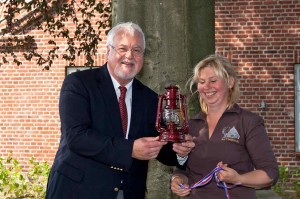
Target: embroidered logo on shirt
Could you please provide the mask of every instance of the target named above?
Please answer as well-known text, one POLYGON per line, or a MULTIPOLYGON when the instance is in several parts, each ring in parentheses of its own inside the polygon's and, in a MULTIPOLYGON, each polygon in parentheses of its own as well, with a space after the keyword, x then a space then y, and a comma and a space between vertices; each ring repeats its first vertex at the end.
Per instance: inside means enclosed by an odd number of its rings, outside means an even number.
POLYGON ((222 140, 225 141, 225 140, 229 141, 233 141, 234 142, 239 143, 239 140, 240 136, 235 127, 229 128, 231 127, 224 127, 222 131, 223 136, 222 140))

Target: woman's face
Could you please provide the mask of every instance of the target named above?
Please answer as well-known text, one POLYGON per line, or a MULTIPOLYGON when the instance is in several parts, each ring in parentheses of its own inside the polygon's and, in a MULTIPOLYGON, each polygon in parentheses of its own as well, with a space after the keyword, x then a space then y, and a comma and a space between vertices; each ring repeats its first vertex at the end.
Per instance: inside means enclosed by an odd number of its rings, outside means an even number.
POLYGON ((229 87, 233 87, 232 81, 231 81, 229 86, 228 85, 225 79, 217 76, 214 71, 212 67, 209 66, 202 69, 199 74, 197 88, 201 98, 202 98, 209 108, 211 107, 218 108, 222 108, 227 106, 228 102, 229 87))

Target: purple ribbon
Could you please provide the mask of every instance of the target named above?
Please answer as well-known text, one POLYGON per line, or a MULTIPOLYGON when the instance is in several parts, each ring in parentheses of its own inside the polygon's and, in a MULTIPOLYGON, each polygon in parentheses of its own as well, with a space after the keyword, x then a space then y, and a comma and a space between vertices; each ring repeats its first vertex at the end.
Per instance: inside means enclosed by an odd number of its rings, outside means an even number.
POLYGON ((225 193, 227 199, 230 199, 229 192, 228 194, 228 189, 231 189, 239 185, 240 184, 236 184, 229 186, 225 183, 227 182, 220 181, 217 176, 217 173, 224 169, 218 166, 214 168, 210 173, 200 180, 194 183, 193 185, 189 186, 185 186, 181 184, 179 186, 184 189, 193 189, 197 187, 201 187, 207 184, 211 181, 214 176, 217 183, 217 186, 224 189, 225 193))

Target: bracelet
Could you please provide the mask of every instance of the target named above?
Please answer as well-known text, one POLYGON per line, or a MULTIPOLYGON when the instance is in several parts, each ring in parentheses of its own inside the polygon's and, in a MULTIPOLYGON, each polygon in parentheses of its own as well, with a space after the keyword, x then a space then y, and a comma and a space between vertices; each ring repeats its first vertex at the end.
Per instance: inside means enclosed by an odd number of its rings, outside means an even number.
POLYGON ((171 177, 171 182, 176 178, 178 177, 179 179, 180 177, 176 175, 175 175, 171 177))

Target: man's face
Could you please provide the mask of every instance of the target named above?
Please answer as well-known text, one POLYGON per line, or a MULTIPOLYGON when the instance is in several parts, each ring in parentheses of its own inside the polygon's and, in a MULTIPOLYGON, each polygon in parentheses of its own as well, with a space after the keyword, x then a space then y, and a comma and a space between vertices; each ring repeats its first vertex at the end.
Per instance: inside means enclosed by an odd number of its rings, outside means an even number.
POLYGON ((142 68, 144 59, 144 55, 143 50, 144 49, 142 37, 138 32, 131 34, 122 30, 119 30, 114 38, 113 46, 108 46, 108 61, 107 61, 110 73, 121 85, 125 85, 133 79, 138 73, 142 68))

